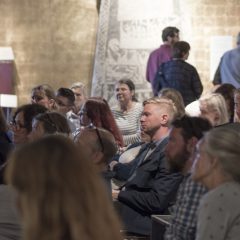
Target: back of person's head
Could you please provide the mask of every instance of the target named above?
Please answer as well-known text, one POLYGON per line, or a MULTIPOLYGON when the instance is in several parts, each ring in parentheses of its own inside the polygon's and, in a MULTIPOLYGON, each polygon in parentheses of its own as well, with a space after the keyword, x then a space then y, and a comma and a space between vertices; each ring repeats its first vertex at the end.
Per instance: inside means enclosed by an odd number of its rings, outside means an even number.
POLYGON ((42 123, 43 128, 45 132, 45 134, 54 134, 59 133, 69 135, 71 132, 68 122, 65 116, 57 112, 46 112, 48 113, 39 114, 33 119, 35 120, 42 123))
POLYGON ((45 107, 41 105, 35 104, 25 104, 27 105, 23 105, 17 108, 13 116, 13 122, 15 122, 15 119, 17 115, 21 112, 23 113, 24 123, 24 127, 28 130, 26 131, 31 132, 32 128, 32 121, 35 116, 41 113, 44 113, 48 111, 49 110, 45 107))
POLYGON ((233 121, 234 111, 234 90, 236 89, 233 85, 228 83, 223 83, 225 84, 222 84, 213 92, 221 94, 224 98, 226 102, 228 111, 229 113, 229 117, 230 121, 233 121))
POLYGON ((170 27, 172 26, 168 27, 167 27, 163 29, 162 34, 162 38, 163 42, 167 41, 168 39, 168 37, 175 37, 173 36, 177 33, 179 33, 179 29, 175 27, 170 27))
POLYGON ((186 54, 190 51, 190 46, 188 42, 183 41, 179 41, 175 43, 174 43, 172 51, 172 58, 184 58, 182 57, 186 54))
POLYGON ((120 228, 119 223, 113 211, 111 203, 103 182, 84 152, 79 153, 78 149, 72 141, 66 137, 60 136, 52 135, 26 145, 16 150, 10 158, 6 173, 6 178, 8 183, 13 186, 17 193, 23 222, 23 238, 27 240, 33 239, 38 240, 57 240, 61 239, 76 240, 84 239, 89 240, 95 239, 102 240, 121 239, 119 231, 120 228))
POLYGON ((100 97, 92 97, 88 98, 84 105, 85 111, 87 115, 87 116, 95 127, 103 128, 111 132, 114 136, 117 142, 120 146, 123 146, 123 143, 122 136, 117 126, 116 122, 109 106, 106 100, 100 97))
POLYGON ((193 137, 197 138, 199 141, 203 136, 203 134, 211 129, 212 127, 211 123, 206 119, 199 117, 194 117, 186 116, 185 114, 185 116, 172 122, 172 126, 176 128, 180 128, 181 130, 182 135, 185 141, 186 141, 193 137))
POLYGON ((240 183, 240 141, 239 142, 240 137, 240 133, 234 129, 229 128, 226 124, 226 126, 221 126, 213 129, 207 133, 205 135, 203 139, 205 153, 212 157, 217 159, 221 165, 223 172, 229 174, 232 178, 240 183))
POLYGON ((0 132, 6 132, 8 128, 7 129, 7 125, 3 110, 0 106, 0 132))
POLYGON ((68 100, 69 105, 72 106, 74 105, 75 98, 74 94, 72 90, 68 88, 60 88, 57 90, 56 97, 58 97, 59 96, 67 98, 68 100))
POLYGON ((177 111, 177 113, 176 118, 180 118, 185 115, 185 108, 183 99, 181 93, 175 89, 171 88, 164 88, 162 89, 161 89, 158 95, 159 97, 164 98, 164 97, 168 99, 172 100, 176 107, 177 111))
POLYGON ((143 106, 147 105, 148 104, 153 104, 158 105, 162 113, 164 112, 164 113, 168 114, 168 121, 167 125, 170 126, 171 122, 176 119, 177 114, 177 110, 175 105, 172 100, 160 97, 155 97, 148 99, 143 102, 143 106))
POLYGON ((200 110, 202 111, 203 106, 208 113, 213 113, 215 114, 215 118, 213 124, 212 122, 213 126, 217 126, 229 122, 229 117, 225 100, 221 94, 215 93, 208 93, 210 94, 203 95, 200 99, 200 110))
POLYGON ((135 85, 133 81, 129 79, 125 78, 127 79, 121 79, 115 84, 126 84, 128 87, 130 91, 134 93, 132 97, 132 101, 138 102, 136 101, 138 101, 135 94, 135 85))
POLYGON ((76 138, 75 141, 78 144, 84 149, 88 150, 89 154, 92 158, 93 162, 94 162, 98 165, 102 165, 106 167, 109 162, 111 161, 112 157, 116 154, 117 150, 117 146, 113 135, 108 131, 102 128, 90 127, 83 129, 76 138))

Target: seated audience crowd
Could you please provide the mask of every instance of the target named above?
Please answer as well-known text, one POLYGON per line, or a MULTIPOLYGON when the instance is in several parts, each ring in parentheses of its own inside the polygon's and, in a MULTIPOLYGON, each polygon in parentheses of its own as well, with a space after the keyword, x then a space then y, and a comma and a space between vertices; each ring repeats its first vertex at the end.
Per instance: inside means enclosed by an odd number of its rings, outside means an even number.
POLYGON ((203 93, 203 87, 196 68, 184 61, 189 57, 190 46, 187 42, 179 41, 178 28, 175 34, 176 42, 168 46, 170 61, 164 61, 160 66, 152 82, 155 97, 151 97, 141 102, 137 102, 135 84, 130 78, 120 78, 115 84, 116 105, 112 106, 101 96, 88 96, 86 86, 80 82, 73 83, 69 88, 58 86, 56 90, 47 84, 32 87, 29 103, 17 107, 13 112, 11 121, 6 122, 4 109, 0 108, 0 240, 107 240, 140 239, 149 240, 152 233, 152 215, 168 215, 169 221, 168 225, 159 235, 159 240, 214 240, 239 239, 240 211, 239 203, 240 197, 240 90, 226 81, 208 92, 203 93))

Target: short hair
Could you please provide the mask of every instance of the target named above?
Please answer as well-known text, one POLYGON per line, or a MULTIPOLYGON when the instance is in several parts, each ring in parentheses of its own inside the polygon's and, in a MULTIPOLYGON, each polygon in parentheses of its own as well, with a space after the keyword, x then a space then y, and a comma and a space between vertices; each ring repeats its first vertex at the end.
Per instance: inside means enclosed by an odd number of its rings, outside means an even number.
POLYGON ((209 131, 212 127, 210 122, 206 119, 199 117, 192 117, 185 115, 180 119, 176 119, 176 120, 172 122, 172 126, 176 128, 181 128, 181 132, 184 139, 186 141, 193 137, 196 137, 198 140, 202 138, 204 133, 205 132, 209 131))
POLYGON ((39 85, 33 88, 32 91, 32 92, 37 91, 39 91, 45 94, 48 99, 54 99, 55 101, 55 93, 53 89, 50 85, 46 84, 41 84, 43 85, 39 85))
POLYGON ((205 104, 208 110, 217 112, 219 116, 219 119, 217 123, 216 121, 216 125, 220 125, 229 122, 229 118, 227 109, 226 102, 222 95, 217 93, 210 93, 201 97, 199 101, 200 101, 200 105, 203 104, 205 104))
POLYGON ((41 105, 37 104, 25 104, 27 105, 23 105, 17 108, 13 116, 13 121, 15 121, 15 119, 18 113, 22 112, 23 114, 24 121, 24 125, 27 130, 27 132, 31 132, 32 128, 32 119, 37 115, 40 113, 44 113, 48 111, 49 110, 45 107, 41 105))
POLYGON ((217 158, 222 167, 223 171, 230 175, 235 180, 239 182, 240 182, 240 141, 239 142, 240 137, 240 133, 234 129, 232 129, 226 126, 221 126, 216 128, 215 128, 205 134, 203 140, 204 146, 204 150, 209 156, 217 158))
POLYGON ((185 115, 185 107, 183 99, 181 94, 178 90, 171 88, 165 88, 161 89, 158 95, 160 97, 164 97, 168 99, 172 100, 176 107, 177 111, 177 113, 176 118, 180 118, 185 115))
POLYGON ((143 102, 143 106, 147 105, 148 104, 154 104, 158 105, 167 112, 169 116, 169 120, 168 125, 175 119, 177 114, 177 110, 175 105, 172 100, 160 97, 155 97, 148 99, 143 102))
POLYGON ((60 133, 68 135, 71 133, 71 129, 70 128, 67 120, 66 117, 61 114, 57 112, 45 112, 47 113, 38 114, 34 119, 40 122, 42 122, 45 133, 46 134, 51 134, 60 133))
POLYGON ((188 42, 183 41, 179 41, 175 43, 174 43, 172 51, 172 57, 175 58, 182 58, 184 55, 185 54, 188 52, 189 52, 190 48, 190 46, 188 42))
POLYGON ((34 142, 29 143, 15 151, 9 160, 6 173, 6 179, 8 183, 12 185, 17 192, 20 199, 21 209, 23 213, 23 218, 24 226, 23 231, 24 239, 94 239, 98 240, 102 239, 109 240, 113 239, 120 240, 122 239, 119 231, 120 225, 112 206, 103 181, 83 151, 79 155, 79 150, 69 138, 57 135, 50 135, 34 142))
POLYGON ((132 97, 132 101, 138 102, 136 101, 138 101, 135 94, 135 85, 133 81, 129 79, 121 79, 115 84, 126 84, 128 86, 129 90, 134 92, 133 96, 132 97))
POLYGON ((75 97, 73 91, 71 89, 67 88, 59 88, 57 91, 56 96, 60 96, 64 97, 68 99, 69 104, 73 106, 75 101, 75 97))
POLYGON ((86 87, 84 83, 80 82, 76 82, 72 84, 70 88, 71 89, 76 89, 80 88, 82 92, 85 97, 87 96, 86 89, 86 87))
POLYGON ((168 39, 166 38, 170 37, 174 37, 174 34, 179 33, 179 29, 178 28, 169 26, 169 27, 164 28, 162 32, 162 38, 163 42, 167 41, 168 39))

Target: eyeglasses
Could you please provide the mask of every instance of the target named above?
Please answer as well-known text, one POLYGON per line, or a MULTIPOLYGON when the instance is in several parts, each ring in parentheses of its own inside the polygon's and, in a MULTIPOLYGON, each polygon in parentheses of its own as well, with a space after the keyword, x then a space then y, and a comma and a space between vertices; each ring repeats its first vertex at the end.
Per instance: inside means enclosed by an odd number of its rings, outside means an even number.
POLYGON ((15 129, 18 130, 22 129, 23 128, 27 128, 26 124, 22 124, 19 122, 17 122, 14 120, 9 123, 10 127, 15 129))

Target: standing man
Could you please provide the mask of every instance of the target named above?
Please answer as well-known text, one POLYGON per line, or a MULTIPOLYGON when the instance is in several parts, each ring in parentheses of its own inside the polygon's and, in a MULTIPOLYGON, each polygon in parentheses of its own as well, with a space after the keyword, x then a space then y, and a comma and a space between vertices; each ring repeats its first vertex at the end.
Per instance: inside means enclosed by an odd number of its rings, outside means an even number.
POLYGON ((165 27, 162 32, 162 36, 163 44, 157 49, 156 49, 152 52, 150 54, 147 65, 146 79, 151 83, 151 84, 153 88, 153 82, 159 66, 163 63, 170 60, 171 59, 172 51, 172 47, 175 42, 179 41, 179 31, 180 30, 175 27, 165 27))
POLYGON ((222 57, 219 65, 214 77, 213 83, 214 85, 226 83, 229 83, 236 87, 236 88, 240 88, 240 32, 238 33, 237 42, 237 46, 236 48, 226 52, 222 57))
POLYGON ((165 233, 164 240, 194 240, 196 231, 197 218, 196 214, 200 199, 205 194, 206 190, 203 186, 193 181, 190 175, 190 172, 193 162, 195 147, 197 143, 206 131, 211 130, 211 125, 208 120, 198 117, 192 117, 184 116, 183 118, 175 120, 172 124, 172 128, 167 146, 165 152, 169 167, 171 172, 180 172, 183 174, 184 178, 179 188, 177 195, 177 200, 175 204, 171 209, 172 218, 170 224, 165 233))
POLYGON ((175 199, 175 195, 183 176, 178 173, 170 173, 167 169, 164 151, 168 140, 168 136, 171 122, 174 118, 176 111, 176 109, 171 100, 156 98, 151 98, 143 102, 144 109, 141 118, 141 127, 144 132, 150 136, 151 140, 149 144, 145 143, 139 153, 133 161, 137 161, 136 167, 132 171, 132 173, 127 181, 120 191, 113 191, 113 198, 119 201, 119 211, 124 225, 127 231, 131 233, 147 236, 149 236, 151 232, 151 214, 162 214, 167 213, 169 207, 175 199))

